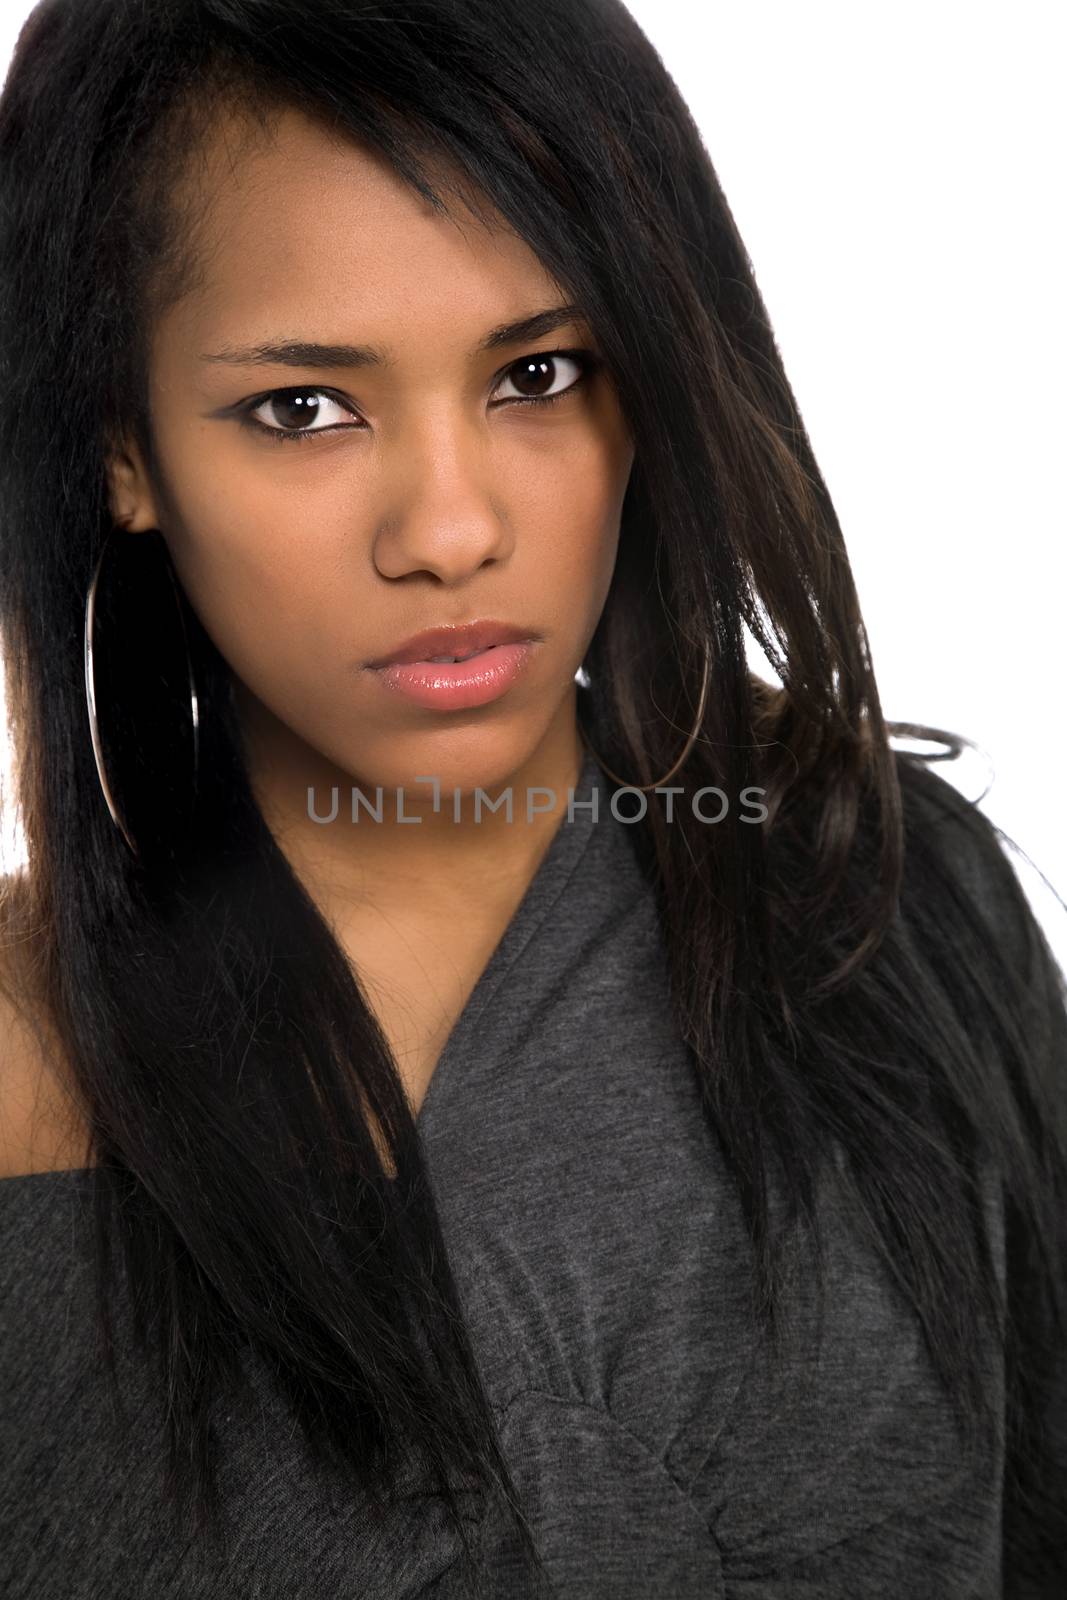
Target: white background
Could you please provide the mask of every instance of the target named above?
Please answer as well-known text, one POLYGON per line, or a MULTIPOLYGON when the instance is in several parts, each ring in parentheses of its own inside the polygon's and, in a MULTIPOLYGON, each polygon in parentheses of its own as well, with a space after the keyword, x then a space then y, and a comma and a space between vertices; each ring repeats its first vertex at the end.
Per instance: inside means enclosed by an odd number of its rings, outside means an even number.
MULTIPOLYGON (((752 259, 789 376, 849 544, 886 717, 950 728, 974 739, 985 754, 937 768, 974 797, 992 780, 982 807, 1031 860, 1011 856, 1062 964, 1067 968, 1067 915, 1039 874, 1067 901, 1061 653, 1064 620, 1065 490, 1063 159, 1061 11, 1055 4, 905 3, 883 6, 677 0, 629 0, 631 10, 671 71, 697 121, 752 259)), ((0 57, 5 67, 28 5, 14 4, 0 22, 0 57)), ((8 813, 6 868, 20 849, 8 813)))

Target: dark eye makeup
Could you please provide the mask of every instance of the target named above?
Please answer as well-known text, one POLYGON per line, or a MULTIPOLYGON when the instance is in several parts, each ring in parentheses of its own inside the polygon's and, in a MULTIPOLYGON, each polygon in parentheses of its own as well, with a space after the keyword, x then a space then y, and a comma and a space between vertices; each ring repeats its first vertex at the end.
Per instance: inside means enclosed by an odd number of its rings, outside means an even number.
MULTIPOLYGON (((272 401, 293 400, 307 396, 325 396, 353 416, 357 415, 350 403, 330 388, 308 384, 273 389, 261 393, 242 403, 235 414, 242 425, 277 442, 300 441, 333 434, 353 428, 360 432, 359 421, 314 428, 282 428, 265 423, 251 414, 272 401)), ((561 357, 574 361, 580 367, 579 377, 565 388, 548 395, 507 397, 497 405, 550 406, 566 399, 586 384, 589 378, 601 365, 601 358, 589 349, 559 349, 533 353, 509 364, 500 375, 498 382, 524 366, 561 357)), ((308 418, 314 421, 314 414, 309 411, 308 418)))

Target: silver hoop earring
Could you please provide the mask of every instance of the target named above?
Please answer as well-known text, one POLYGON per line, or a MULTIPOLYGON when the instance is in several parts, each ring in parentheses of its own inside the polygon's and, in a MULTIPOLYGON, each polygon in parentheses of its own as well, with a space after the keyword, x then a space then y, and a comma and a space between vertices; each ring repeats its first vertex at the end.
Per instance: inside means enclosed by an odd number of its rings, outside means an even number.
POLYGON ((86 702, 93 753, 100 786, 112 820, 133 856, 141 860, 144 853, 117 798, 116 787, 109 779, 104 753, 100 719, 99 683, 101 674, 98 636, 100 579, 106 563, 121 543, 129 552, 132 539, 138 540, 138 553, 141 557, 150 544, 159 551, 167 576, 166 588, 172 595, 176 606, 185 656, 185 680, 188 686, 189 711, 193 751, 192 797, 195 801, 199 778, 200 746, 200 720, 197 690, 182 604, 182 592, 164 539, 159 531, 152 529, 119 538, 119 529, 113 527, 107 536, 97 559, 86 597, 84 616, 84 662, 86 702))
POLYGON ((695 723, 681 754, 667 773, 652 783, 644 785, 631 784, 607 767, 590 742, 580 718, 578 720, 578 728, 580 736, 587 749, 592 753, 606 774, 620 787, 647 792, 662 786, 680 769, 697 740, 704 715, 710 681, 711 657, 707 643, 705 643, 703 679, 695 723))

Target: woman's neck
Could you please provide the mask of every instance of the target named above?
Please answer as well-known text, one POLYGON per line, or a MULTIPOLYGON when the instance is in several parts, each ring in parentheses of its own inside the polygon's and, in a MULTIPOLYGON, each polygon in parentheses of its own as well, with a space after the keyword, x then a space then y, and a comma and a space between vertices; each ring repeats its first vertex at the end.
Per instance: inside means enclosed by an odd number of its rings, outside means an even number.
POLYGON ((409 780, 348 773, 308 745, 257 702, 242 700, 242 726, 252 788, 269 826, 299 878, 343 939, 346 925, 363 926, 366 913, 425 917, 445 928, 483 912, 491 918, 499 906, 512 904, 532 879, 558 827, 565 821, 584 758, 571 694, 532 751, 510 766, 508 756, 442 760, 436 773, 432 756, 414 761, 409 780))

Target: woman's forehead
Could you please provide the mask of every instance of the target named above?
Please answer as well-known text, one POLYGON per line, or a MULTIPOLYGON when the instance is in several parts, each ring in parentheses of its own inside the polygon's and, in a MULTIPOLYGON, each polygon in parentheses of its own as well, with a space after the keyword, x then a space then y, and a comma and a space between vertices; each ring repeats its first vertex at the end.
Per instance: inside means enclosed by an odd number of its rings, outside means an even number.
POLYGON ((247 140, 227 119, 199 166, 200 219, 197 229, 200 266, 184 299, 169 309, 172 335, 206 355, 213 341, 242 345, 303 338, 393 345, 454 330, 457 342, 479 338, 487 325, 513 320, 564 298, 528 244, 503 223, 490 225, 454 203, 447 212, 437 211, 377 153, 339 136, 296 110, 280 112, 270 137, 247 140))

